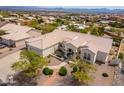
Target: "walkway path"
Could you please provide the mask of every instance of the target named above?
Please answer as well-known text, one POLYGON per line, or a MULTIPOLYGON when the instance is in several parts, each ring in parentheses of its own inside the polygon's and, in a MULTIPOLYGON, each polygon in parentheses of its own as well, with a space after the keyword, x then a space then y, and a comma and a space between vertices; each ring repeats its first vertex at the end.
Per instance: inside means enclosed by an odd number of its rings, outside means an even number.
POLYGON ((66 65, 67 63, 66 62, 62 62, 61 64, 54 66, 47 66, 52 69, 57 69, 61 68, 61 67, 66 65))
POLYGON ((55 70, 54 71, 53 75, 48 78, 48 79, 44 81, 42 85, 47 86, 53 85, 53 83, 60 77, 57 75, 58 71, 57 69, 55 70))

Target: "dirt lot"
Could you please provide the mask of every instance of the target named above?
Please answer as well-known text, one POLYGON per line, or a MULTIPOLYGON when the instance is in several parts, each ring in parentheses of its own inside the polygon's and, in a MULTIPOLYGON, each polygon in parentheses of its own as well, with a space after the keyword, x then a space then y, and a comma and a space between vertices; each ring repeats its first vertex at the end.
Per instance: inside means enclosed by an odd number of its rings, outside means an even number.
POLYGON ((41 86, 49 86, 62 85, 67 85, 63 82, 64 78, 65 78, 70 75, 70 71, 72 70, 69 70, 69 66, 65 61, 65 63, 60 61, 60 60, 57 59, 53 57, 50 57, 50 63, 48 65, 50 69, 51 67, 54 71, 53 75, 51 76, 46 76, 43 74, 39 77, 38 81, 38 85, 41 86), (63 65, 68 68, 68 75, 64 77, 62 77, 58 75, 59 69, 61 66, 62 65, 63 65))
POLYGON ((97 71, 93 74, 94 80, 90 85, 97 86, 107 86, 112 85, 113 80, 114 76, 114 71, 115 71, 114 67, 110 66, 108 66, 107 62, 106 64, 102 64, 102 65, 95 64, 97 71), (108 77, 104 77, 103 78, 102 73, 106 73, 110 76, 108 77))
POLYGON ((71 70, 70 68, 70 71, 68 65, 65 66, 68 68, 68 74, 65 76, 60 76, 58 75, 59 69, 54 69, 54 72, 52 76, 46 76, 42 74, 40 78, 38 80, 38 85, 41 86, 72 86, 73 84, 71 80, 71 72, 70 74, 71 70))

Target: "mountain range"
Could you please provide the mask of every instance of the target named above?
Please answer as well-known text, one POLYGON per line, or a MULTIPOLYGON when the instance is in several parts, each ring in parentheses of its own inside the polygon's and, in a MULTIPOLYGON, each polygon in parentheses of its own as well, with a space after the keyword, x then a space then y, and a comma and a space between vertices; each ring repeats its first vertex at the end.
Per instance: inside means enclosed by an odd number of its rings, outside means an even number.
POLYGON ((92 9, 86 8, 79 8, 75 7, 77 8, 72 8, 71 6, 71 8, 57 7, 45 7, 31 6, 0 6, 0 10, 9 11, 59 11, 63 12, 78 13, 89 13, 93 14, 102 13, 111 13, 120 14, 124 14, 124 9, 116 9, 102 8, 90 8, 92 9))

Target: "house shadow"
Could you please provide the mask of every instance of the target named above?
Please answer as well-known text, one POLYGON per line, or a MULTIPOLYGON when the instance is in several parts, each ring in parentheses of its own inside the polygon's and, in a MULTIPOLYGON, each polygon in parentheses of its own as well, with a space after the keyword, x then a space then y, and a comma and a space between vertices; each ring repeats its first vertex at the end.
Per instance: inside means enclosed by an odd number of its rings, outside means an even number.
POLYGON ((99 65, 105 64, 106 63, 99 61, 94 62, 99 65))

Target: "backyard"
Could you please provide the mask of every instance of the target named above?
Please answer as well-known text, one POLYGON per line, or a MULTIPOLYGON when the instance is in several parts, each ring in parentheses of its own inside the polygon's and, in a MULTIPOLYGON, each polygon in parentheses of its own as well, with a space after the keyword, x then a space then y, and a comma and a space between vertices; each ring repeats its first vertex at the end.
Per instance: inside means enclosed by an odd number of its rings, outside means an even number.
MULTIPOLYGON (((72 69, 68 63, 67 65, 67 63, 62 66, 65 66, 66 67, 68 72, 66 76, 61 76, 58 74, 60 66, 59 65, 64 63, 59 60, 55 58, 52 58, 52 60, 55 61, 51 63, 50 64, 51 67, 53 66, 52 64, 54 63, 54 67, 56 64, 56 68, 55 69, 53 68, 51 69, 54 69, 54 72, 53 75, 47 76, 46 77, 43 73, 38 79, 38 85, 41 86, 45 86, 43 85, 48 86, 70 86, 74 85, 72 86, 78 85, 82 85, 82 86, 85 84, 80 84, 73 81, 72 78, 72 72, 71 74, 72 69)), ((108 63, 100 65, 96 63, 94 64, 97 70, 96 71, 96 72, 91 74, 93 77, 93 81, 88 84, 90 85, 94 85, 92 86, 101 85, 103 86, 112 85, 113 80, 114 76, 114 72, 115 68, 111 66, 108 65, 108 63), (107 73, 108 75, 108 77, 103 77, 102 75, 103 73, 107 73)))
POLYGON ((106 64, 98 65, 100 64, 95 64, 95 65, 97 69, 98 70, 94 73, 93 74, 94 79, 93 82, 92 81, 90 85, 95 86, 108 86, 112 85, 114 76, 114 70, 115 70, 113 66, 109 66, 107 62, 106 64), (108 75, 108 77, 103 77, 102 75, 103 73, 107 73, 108 75))
MULTIPOLYGON (((79 83, 74 81, 72 75, 73 77, 72 72, 72 67, 71 69, 70 64, 64 61, 60 61, 60 60, 52 56, 49 58, 50 60, 47 67, 48 67, 48 68, 53 70, 53 74, 49 75, 44 75, 42 72, 42 70, 40 70, 40 75, 34 79, 33 80, 35 81, 30 82, 34 84, 35 84, 39 86, 73 86, 77 85, 77 86, 81 85, 83 86, 87 84, 79 83), (64 76, 60 76, 59 73, 60 68, 64 66, 67 70, 67 74, 64 76)), ((93 81, 88 84, 89 85, 94 85, 92 86, 101 85, 103 86, 112 85, 114 77, 115 72, 115 68, 111 66, 108 65, 108 63, 99 65, 100 64, 95 63, 94 66, 95 64, 96 71, 95 73, 91 73, 92 78, 93 76, 93 81), (106 73, 108 74, 108 77, 105 77, 101 74, 106 73)), ((20 82, 23 84, 19 84, 19 83, 16 85, 33 85, 28 82, 27 83, 25 82, 26 83, 22 82, 24 83, 20 82)), ((14 58, 12 62, 15 62, 16 61, 14 58)), ((10 68, 12 64, 7 67, 10 68)), ((7 61, 3 61, 6 62, 8 63, 8 60, 5 60, 7 61)), ((19 52, 18 54, 15 54, 19 56, 19 52)), ((7 70, 9 70, 5 72, 7 72, 10 70, 6 69, 7 70)), ((2 75, 1 78, 2 80, 2 75)), ((2 69, 4 69, 3 67, 2 69)), ((10 63, 10 60, 9 61, 10 63)), ((24 79, 23 80, 24 82, 24 79)))

